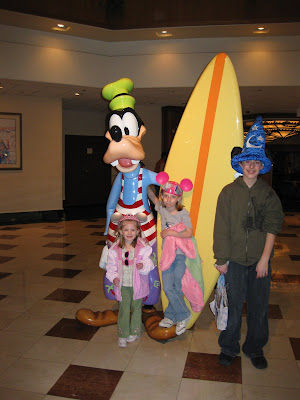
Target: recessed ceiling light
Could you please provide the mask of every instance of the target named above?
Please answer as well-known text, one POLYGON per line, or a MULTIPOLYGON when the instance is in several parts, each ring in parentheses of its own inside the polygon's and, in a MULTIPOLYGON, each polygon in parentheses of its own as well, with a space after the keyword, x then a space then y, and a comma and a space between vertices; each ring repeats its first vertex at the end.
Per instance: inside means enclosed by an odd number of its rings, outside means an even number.
POLYGON ((59 24, 61 23, 58 24, 54 27, 51 28, 52 30, 64 32, 69 30, 71 28, 68 26, 63 25, 65 24, 59 24))
POLYGON ((76 92, 75 95, 76 96, 80 96, 80 93, 76 92))
POLYGON ((171 37, 173 36, 172 33, 171 33, 166 30, 161 30, 163 31, 157 32, 156 33, 157 36, 162 38, 167 37, 171 37))
POLYGON ((260 34, 264 34, 269 32, 269 29, 262 26, 258 27, 252 32, 257 34, 259 33, 260 34))
POLYGON ((0 89, 3 89, 3 86, 0 85, 0 89))

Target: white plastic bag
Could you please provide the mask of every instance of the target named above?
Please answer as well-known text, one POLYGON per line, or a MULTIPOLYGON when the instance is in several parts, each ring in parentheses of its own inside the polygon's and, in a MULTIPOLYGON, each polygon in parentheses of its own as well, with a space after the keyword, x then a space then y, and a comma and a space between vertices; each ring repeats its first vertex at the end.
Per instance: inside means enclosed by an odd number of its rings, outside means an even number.
POLYGON ((99 263, 99 267, 104 270, 106 270, 106 267, 108 259, 108 247, 109 246, 105 245, 102 251, 99 263))
POLYGON ((228 302, 225 281, 225 277, 224 275, 220 275, 220 276, 217 283, 217 287, 215 291, 215 298, 210 304, 211 311, 212 311, 215 317, 216 322, 218 331, 219 330, 226 330, 228 317, 228 302))

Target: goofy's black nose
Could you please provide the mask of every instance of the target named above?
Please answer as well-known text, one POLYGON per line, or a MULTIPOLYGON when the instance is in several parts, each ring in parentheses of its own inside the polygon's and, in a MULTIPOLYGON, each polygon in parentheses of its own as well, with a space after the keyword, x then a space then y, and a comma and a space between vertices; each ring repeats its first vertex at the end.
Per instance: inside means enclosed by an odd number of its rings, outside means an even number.
POLYGON ((122 132, 119 126, 115 125, 109 129, 109 130, 112 140, 117 141, 115 142, 120 142, 122 138, 122 132))

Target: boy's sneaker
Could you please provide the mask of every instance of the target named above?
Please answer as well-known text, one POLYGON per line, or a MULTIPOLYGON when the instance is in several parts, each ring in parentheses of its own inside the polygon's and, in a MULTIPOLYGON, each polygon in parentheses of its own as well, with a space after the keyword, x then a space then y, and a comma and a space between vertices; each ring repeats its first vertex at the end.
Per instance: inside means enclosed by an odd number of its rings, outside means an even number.
POLYGON ((186 327, 188 323, 192 317, 192 314, 190 314, 187 318, 183 320, 176 323, 176 330, 175 328, 176 335, 180 335, 184 333, 186 331, 186 327))
POLYGON ((264 356, 258 356, 260 357, 255 357, 251 358, 251 361, 254 367, 258 369, 266 369, 268 367, 268 363, 264 356))
POLYGON ((226 366, 230 366, 232 363, 235 357, 225 354, 222 352, 221 352, 218 358, 218 363, 221 365, 226 366))
POLYGON ((118 338, 118 346, 123 348, 127 347, 127 339, 125 338, 118 338))
POLYGON ((139 338, 139 335, 131 335, 125 340, 129 343, 131 343, 135 341, 139 338))
POLYGON ((160 327, 169 328, 175 324, 175 322, 170 319, 166 317, 162 319, 159 323, 159 325, 160 327))

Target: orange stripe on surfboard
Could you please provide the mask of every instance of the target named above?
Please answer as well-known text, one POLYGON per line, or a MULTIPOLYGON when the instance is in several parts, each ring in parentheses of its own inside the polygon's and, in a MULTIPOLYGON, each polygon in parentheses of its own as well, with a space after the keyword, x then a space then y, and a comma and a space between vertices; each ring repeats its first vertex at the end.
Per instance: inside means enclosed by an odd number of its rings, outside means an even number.
POLYGON ((221 53, 216 58, 208 100, 204 123, 201 144, 195 177, 194 188, 190 212, 190 215, 195 234, 197 225, 199 210, 201 202, 204 181, 208 158, 209 151, 213 129, 216 111, 223 74, 224 70, 225 60, 227 56, 225 53, 221 53))

